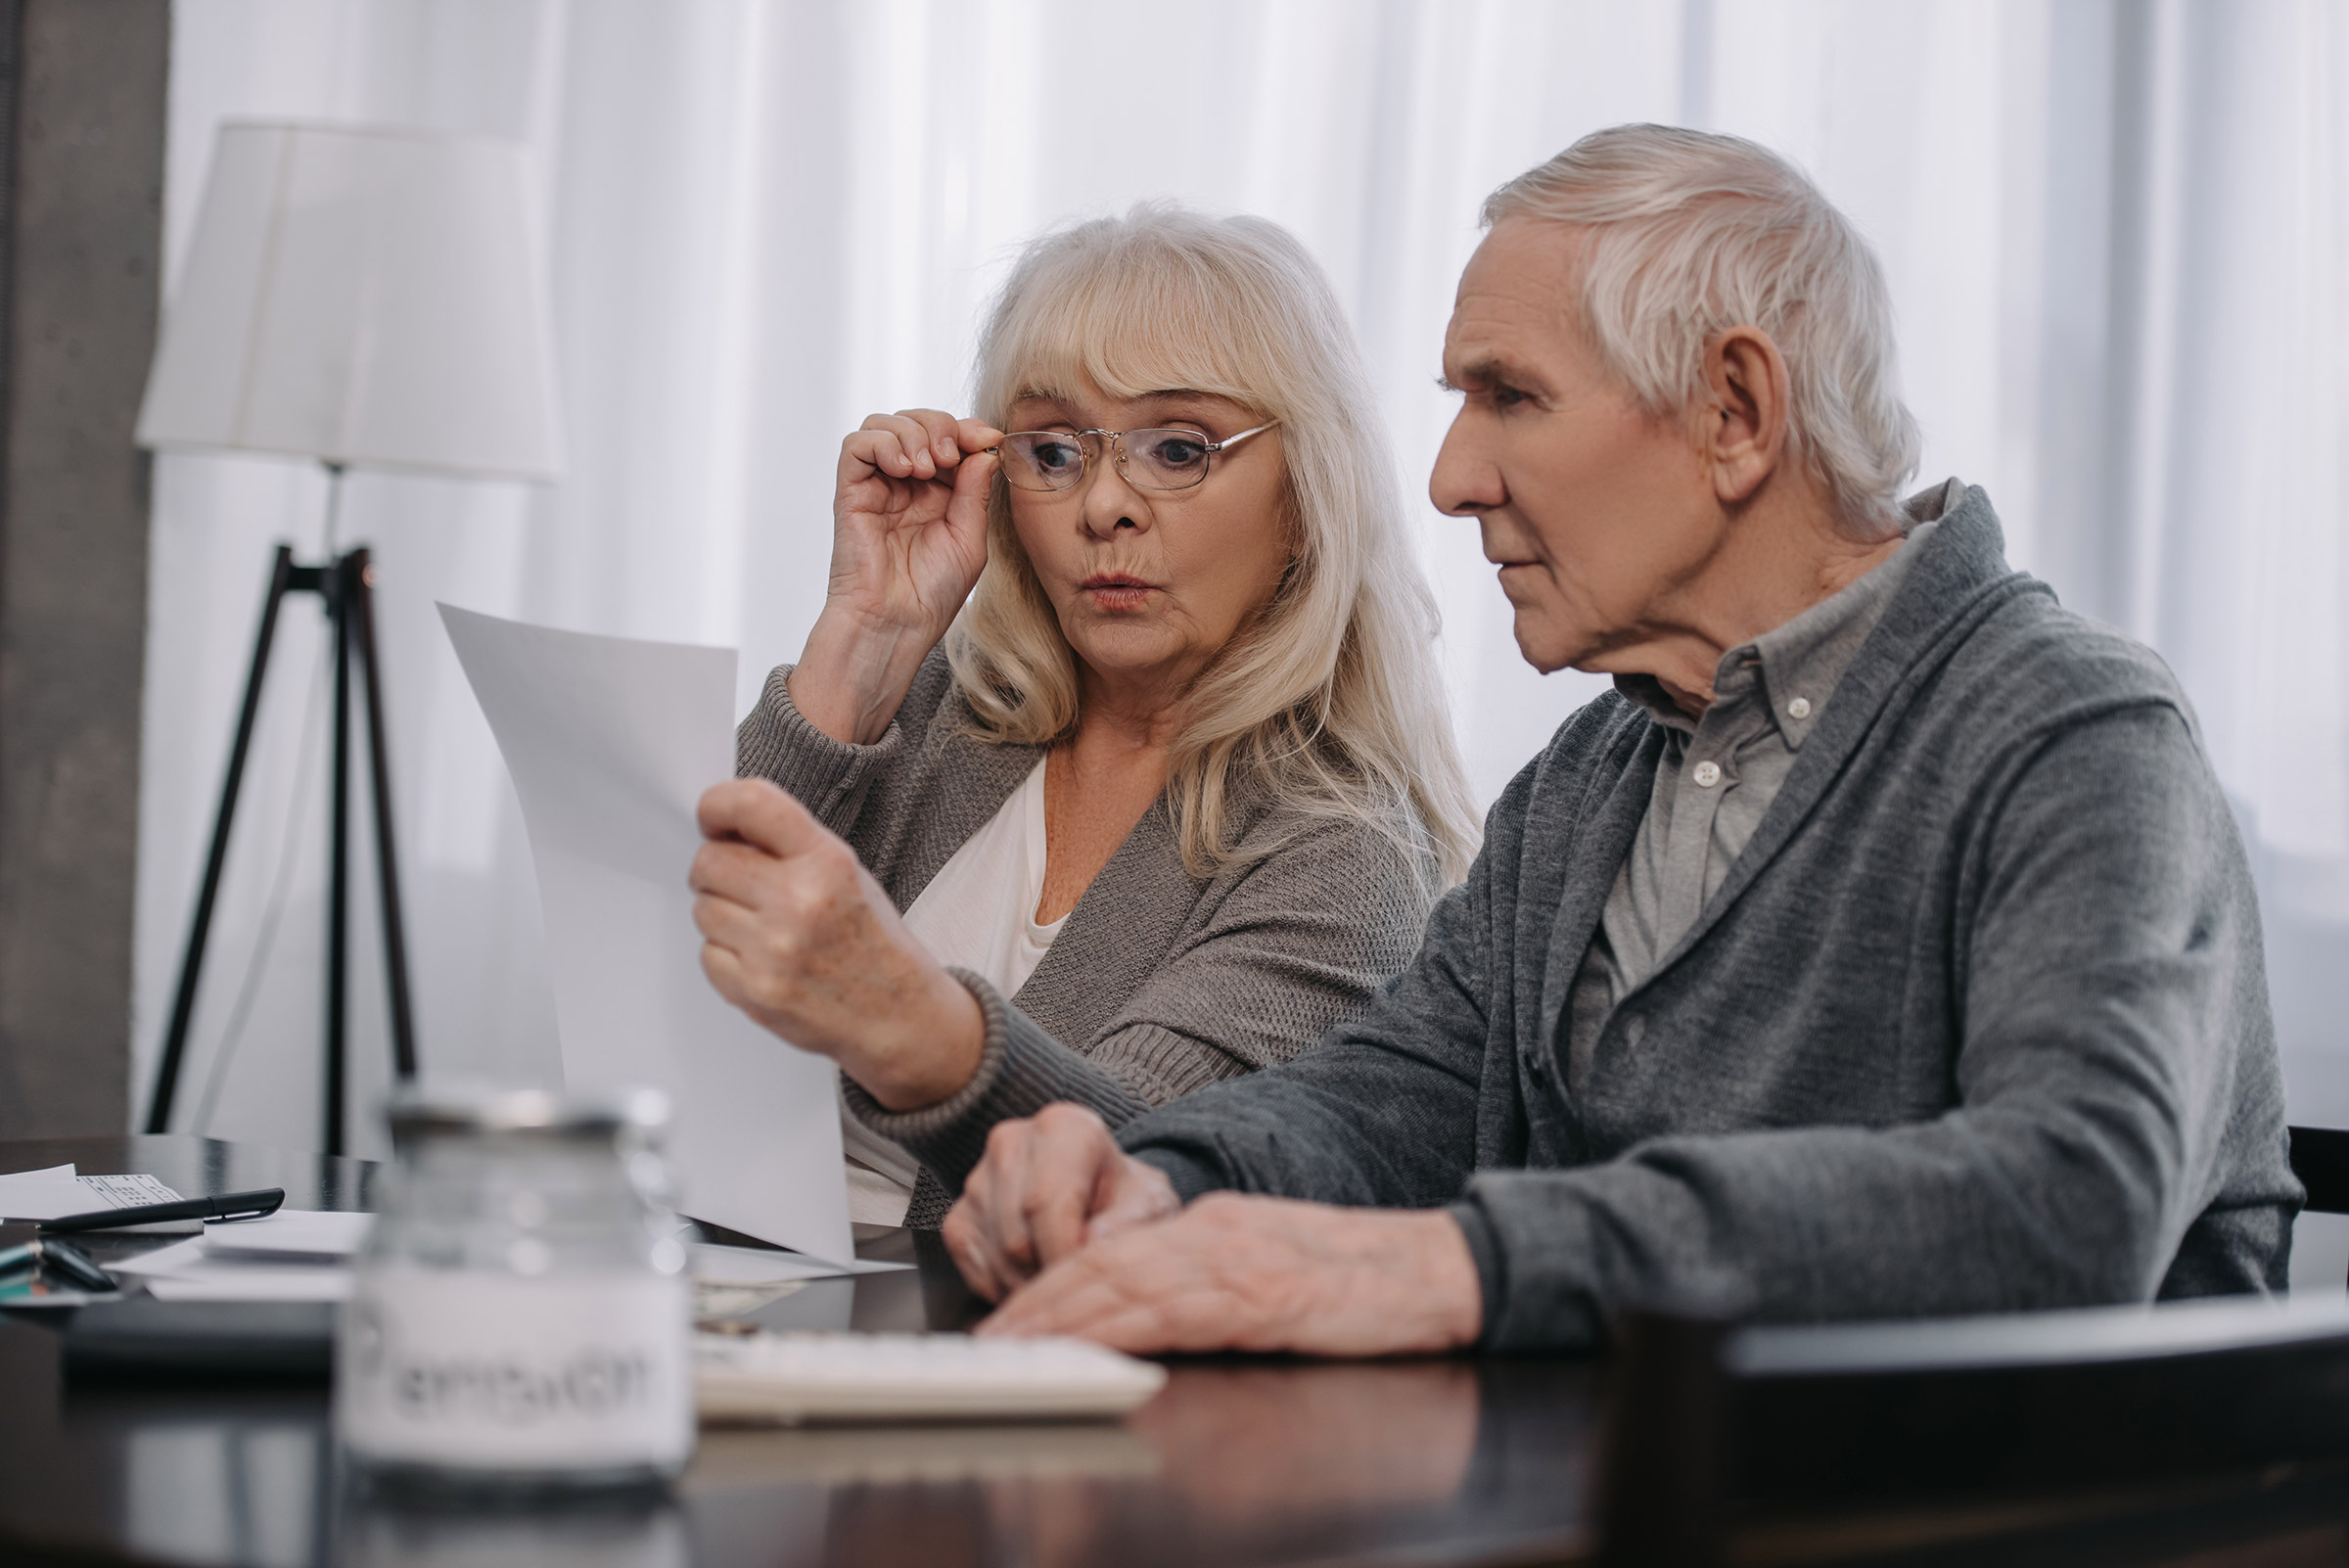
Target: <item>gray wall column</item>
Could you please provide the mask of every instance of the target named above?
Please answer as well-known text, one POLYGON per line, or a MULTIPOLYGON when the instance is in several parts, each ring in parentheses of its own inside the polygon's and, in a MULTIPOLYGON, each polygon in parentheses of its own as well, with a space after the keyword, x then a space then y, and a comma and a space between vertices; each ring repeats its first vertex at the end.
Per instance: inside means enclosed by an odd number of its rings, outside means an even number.
POLYGON ((0 330, 5 446, 0 456, 0 1137, 120 1132, 130 1116, 129 1017, 143 658, 149 553, 149 466, 131 435, 157 330, 170 12, 168 0, 0 0, 8 183, 0 209, 0 330))

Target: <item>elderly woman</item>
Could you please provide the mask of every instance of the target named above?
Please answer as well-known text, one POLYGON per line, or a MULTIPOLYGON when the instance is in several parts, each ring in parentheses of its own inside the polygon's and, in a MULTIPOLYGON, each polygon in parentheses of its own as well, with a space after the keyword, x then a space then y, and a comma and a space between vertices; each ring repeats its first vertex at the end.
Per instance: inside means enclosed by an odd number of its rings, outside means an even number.
POLYGON ((1296 241, 1273 223, 1147 207, 1040 239, 1015 266, 980 346, 977 419, 921 409, 871 417, 842 444, 828 598, 799 663, 776 670, 738 736, 740 780, 710 792, 694 878, 706 971, 724 996, 784 1038, 841 1064, 853 1220, 936 1226, 997 1122, 1075 1100, 1116 1125, 1198 1087, 1293 1057, 1409 960, 1436 893, 1464 873, 1475 831, 1432 660, 1433 604, 1413 561, 1359 350, 1324 277, 1296 241))

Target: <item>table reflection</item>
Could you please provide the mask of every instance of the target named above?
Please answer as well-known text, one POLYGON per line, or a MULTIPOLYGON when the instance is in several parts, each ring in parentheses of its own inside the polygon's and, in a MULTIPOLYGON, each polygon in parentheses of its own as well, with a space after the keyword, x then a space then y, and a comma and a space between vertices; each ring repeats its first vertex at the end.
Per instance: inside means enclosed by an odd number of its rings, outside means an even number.
POLYGON ((1232 1520, 1366 1505, 1411 1507, 1447 1502, 1456 1494, 1476 1450, 1481 1404, 1476 1372, 1464 1361, 1448 1360, 1382 1363, 1269 1363, 1188 1366, 1129 1420, 1134 1434, 1163 1457, 1170 1486, 1188 1503, 1211 1517, 1232 1520))
POLYGON ((355 1487, 345 1498, 336 1560, 349 1568, 535 1568, 558 1563, 567 1568, 686 1568, 695 1558, 684 1514, 667 1498, 592 1499, 502 1504, 424 1501, 371 1495, 355 1487))
POLYGON ((308 1413, 276 1419, 245 1417, 151 1421, 124 1433, 122 1455, 126 1530, 134 1549, 160 1560, 253 1565, 257 1568, 302 1568, 318 1559, 333 1473, 332 1448, 323 1422, 308 1413))
POLYGON ((1574 1530, 1582 1473, 1577 1407, 1594 1392, 1589 1368, 1447 1360, 1363 1364, 1221 1361, 1178 1362, 1166 1390, 1125 1421, 706 1429, 694 1464, 669 1499, 464 1509, 371 1494, 348 1485, 315 1390, 179 1391, 86 1385, 66 1397, 63 1427, 78 1446, 118 1453, 126 1545, 148 1560, 287 1568, 329 1561, 375 1568, 500 1568, 554 1561, 590 1568, 681 1568, 688 1563, 827 1564, 892 1560, 929 1564, 1274 1563, 1488 1535, 1495 1550, 1574 1530))

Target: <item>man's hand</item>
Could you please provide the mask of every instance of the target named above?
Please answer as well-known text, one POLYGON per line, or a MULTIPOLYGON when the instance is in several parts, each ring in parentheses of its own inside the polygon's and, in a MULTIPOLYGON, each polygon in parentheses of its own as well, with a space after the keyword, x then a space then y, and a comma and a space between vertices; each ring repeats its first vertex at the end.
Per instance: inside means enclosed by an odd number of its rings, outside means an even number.
POLYGON ((1032 1118, 999 1123, 990 1131, 986 1156, 965 1180, 963 1195, 944 1222, 943 1237, 970 1288, 990 1302, 999 1302, 1041 1269, 1092 1242, 1175 1214, 1180 1206, 1164 1175, 1123 1153, 1097 1114, 1066 1101, 1046 1107, 1032 1118))
POLYGON ((1334 1357, 1364 1357, 1441 1352, 1474 1343, 1482 1327, 1481 1284, 1457 1222, 1442 1211, 1357 1210, 1259 1196, 1211 1193, 1174 1219, 1101 1240, 1049 1267, 980 1326, 981 1334, 1079 1335, 1132 1353, 1286 1352, 1334 1357))
POLYGON ((714 786, 699 802, 699 822, 707 839, 691 867, 695 922, 705 938, 702 968, 721 996, 795 1045, 832 1057, 885 1107, 902 1112, 945 1099, 970 1081, 984 1049, 984 1021, 976 998, 930 957, 900 920, 888 897, 849 848, 787 794, 763 779, 740 779, 714 786))

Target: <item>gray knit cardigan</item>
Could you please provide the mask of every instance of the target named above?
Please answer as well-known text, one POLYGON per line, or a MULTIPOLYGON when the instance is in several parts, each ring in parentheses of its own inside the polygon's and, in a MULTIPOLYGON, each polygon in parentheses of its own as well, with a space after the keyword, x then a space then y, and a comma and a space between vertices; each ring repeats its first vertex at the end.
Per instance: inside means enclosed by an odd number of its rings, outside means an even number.
POLYGON ((1379 1001, 1291 1064, 1186 1099, 1125 1127, 1120 1140, 1190 1195, 1217 1187, 1369 1206, 1451 1206, 1480 1267, 1489 1347, 1549 1350, 1589 1345, 1613 1313, 1639 1305, 1782 1320, 1956 1314, 2284 1289, 2300 1186, 2291 1172, 2254 891, 2242 841, 2178 684, 2151 652, 2058 607, 2046 586, 2008 568, 1989 497, 1974 487, 1948 513, 1827 702, 1777 797, 1694 925, 1609 1011, 1580 1084, 1563 1071, 1561 1018, 1603 907, 1649 803, 1666 733, 1646 711, 1610 692, 1577 713, 1500 797, 1470 878, 1441 900, 1420 955, 1379 1001))
MULTIPOLYGON (((981 1064, 972 1082, 950 1099, 909 1114, 891 1114, 851 1082, 847 1101, 865 1125, 909 1148, 927 1169, 906 1222, 934 1227, 982 1155, 990 1128, 1061 1099, 1091 1106, 1115 1127, 1196 1088, 1290 1059, 1333 1025, 1357 1012, 1417 947, 1436 889, 1391 839, 1364 824, 1323 819, 1308 823, 1265 801, 1236 801, 1237 853, 1208 880, 1186 872, 1163 798, 1152 806, 1082 897, 1033 975, 1008 1001, 978 976, 955 972, 980 1000, 988 1027, 981 1064)), ((909 906, 954 853, 990 819, 1044 756, 1043 748, 979 740, 942 651, 933 651, 882 739, 869 746, 840 744, 814 727, 794 707, 780 667, 738 730, 738 772, 778 783, 853 847, 900 911, 909 906)))

